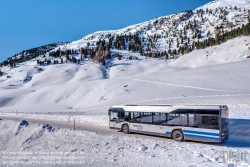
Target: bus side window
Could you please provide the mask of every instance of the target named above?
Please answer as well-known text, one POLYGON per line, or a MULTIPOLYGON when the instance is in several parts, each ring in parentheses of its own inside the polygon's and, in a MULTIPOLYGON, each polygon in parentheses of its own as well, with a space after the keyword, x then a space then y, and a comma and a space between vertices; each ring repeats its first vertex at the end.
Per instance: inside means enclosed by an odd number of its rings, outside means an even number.
POLYGON ((153 124, 159 124, 160 115, 159 114, 161 113, 153 113, 153 124))
POLYGON ((152 113, 144 113, 146 112, 143 113, 142 111, 141 116, 141 123, 146 123, 151 124, 152 122, 152 113))
POLYGON ((131 118, 130 122, 135 123, 140 123, 140 112, 132 112, 131 114, 131 118))
POLYGON ((198 123, 196 117, 196 115, 194 114, 188 114, 188 126, 193 127, 198 127, 198 123))
POLYGON ((162 113, 153 113, 153 124, 159 125, 160 124, 164 124, 166 120, 166 114, 162 113))
POLYGON ((211 129, 219 129, 219 117, 217 116, 209 116, 205 115, 204 117, 202 114, 201 119, 201 126, 202 128, 211 129))
POLYGON ((187 114, 174 114, 170 113, 169 115, 168 113, 168 119, 167 124, 170 125, 176 125, 183 126, 187 126, 187 114))
POLYGON ((176 124, 176 120, 175 120, 178 116, 180 114, 170 114, 172 113, 168 114, 167 123, 169 125, 175 125, 176 124))
POLYGON ((118 116, 120 121, 124 121, 125 117, 125 113, 123 112, 118 112, 118 116))
POLYGON ((125 112, 125 121, 129 121, 131 118, 131 114, 129 112, 125 112))

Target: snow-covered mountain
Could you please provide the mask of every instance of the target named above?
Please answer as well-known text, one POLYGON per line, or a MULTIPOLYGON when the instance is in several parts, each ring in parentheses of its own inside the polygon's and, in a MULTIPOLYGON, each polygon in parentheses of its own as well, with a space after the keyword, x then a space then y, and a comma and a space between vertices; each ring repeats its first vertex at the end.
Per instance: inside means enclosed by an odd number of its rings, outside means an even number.
MULTIPOLYGON (((201 32, 202 36, 206 36, 208 31, 210 31, 210 36, 215 37, 216 31, 215 33, 216 27, 218 27, 225 31, 230 31, 232 26, 233 29, 239 27, 243 24, 245 24, 249 21, 247 19, 249 15, 250 1, 248 0, 240 0, 236 1, 232 0, 218 0, 209 3, 192 11, 192 10, 187 11, 167 16, 160 17, 138 24, 127 27, 119 30, 109 31, 99 31, 92 34, 87 35, 80 40, 73 42, 72 45, 76 44, 80 44, 87 41, 97 41, 100 39, 106 39, 111 36, 122 35, 130 35, 139 34, 145 38, 152 37, 156 34, 161 36, 163 38, 175 38, 182 29, 182 32, 189 22, 196 23, 196 28, 201 32), (223 19, 220 18, 223 16, 223 19)), ((190 36, 194 34, 191 29, 187 32, 187 36, 190 36)))
POLYGON ((99 43, 103 44, 104 48, 98 50, 102 52, 107 51, 105 55, 101 59, 103 62, 103 59, 107 58, 109 53, 116 50, 125 50, 138 53, 145 56, 154 57, 160 57, 175 58, 192 51, 196 49, 204 48, 218 44, 227 40, 243 34, 243 30, 240 34, 238 31, 231 34, 227 34, 223 36, 223 34, 231 32, 249 23, 250 13, 250 0, 216 0, 194 10, 189 10, 175 14, 160 17, 138 24, 129 26, 118 30, 100 31, 87 35, 79 40, 67 43, 58 43, 54 49, 46 49, 41 52, 34 51, 30 52, 22 52, 12 57, 12 60, 28 57, 27 59, 18 60, 19 62, 36 57, 42 57, 44 62, 46 62, 44 58, 54 56, 60 56, 68 54, 74 56, 75 53, 79 54, 81 51, 81 55, 93 57, 103 55, 97 52, 99 43), (220 35, 224 37, 219 38, 220 35))
MULTIPOLYGON (((167 16, 160 17, 138 24, 127 27, 119 30, 103 31, 99 31, 88 35, 79 40, 64 46, 65 48, 76 49, 87 46, 88 42, 92 47, 98 40, 104 40, 108 43, 110 38, 120 36, 126 36, 125 41, 125 49, 128 50, 127 46, 130 40, 128 38, 129 35, 138 35, 141 41, 144 52, 147 52, 147 45, 149 45, 149 49, 158 52, 168 51, 169 49, 173 50, 178 48, 186 43, 191 46, 193 42, 197 42, 198 40, 203 41, 209 38, 214 37, 221 32, 228 32, 239 27, 248 23, 250 4, 250 0, 218 0, 209 3, 192 11, 190 10, 167 16), (179 41, 179 46, 176 45, 179 41)), ((112 45, 113 49, 116 46, 112 45)))

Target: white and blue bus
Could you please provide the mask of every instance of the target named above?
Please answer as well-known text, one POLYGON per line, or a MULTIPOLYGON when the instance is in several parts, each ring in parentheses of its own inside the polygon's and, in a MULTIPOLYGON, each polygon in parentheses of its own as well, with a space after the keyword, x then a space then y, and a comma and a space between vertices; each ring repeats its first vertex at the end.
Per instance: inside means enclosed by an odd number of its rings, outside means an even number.
POLYGON ((188 140, 200 141, 207 142, 221 142, 228 139, 229 134, 228 131, 228 118, 229 114, 227 105, 208 106, 204 105, 183 106, 159 105, 140 106, 138 105, 118 105, 112 106, 109 110, 109 125, 110 129, 115 129, 123 131, 124 133, 128 133, 132 132, 137 133, 141 133, 153 135, 169 137, 177 141, 188 140))

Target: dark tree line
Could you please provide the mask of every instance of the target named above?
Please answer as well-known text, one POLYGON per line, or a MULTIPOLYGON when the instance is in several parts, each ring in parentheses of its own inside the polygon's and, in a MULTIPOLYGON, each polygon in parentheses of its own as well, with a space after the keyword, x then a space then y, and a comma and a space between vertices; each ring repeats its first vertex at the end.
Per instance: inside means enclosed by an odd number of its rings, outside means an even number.
POLYGON ((237 37, 244 36, 249 36, 250 34, 250 23, 249 21, 246 25, 242 25, 241 29, 239 26, 237 29, 234 29, 229 32, 223 32, 216 34, 216 37, 214 38, 209 38, 201 42, 199 42, 199 41, 195 43, 196 49, 203 49, 212 46, 217 45, 223 42, 225 42, 231 39, 233 39, 237 37))
POLYGON ((9 58, 0 64, 2 67, 2 65, 6 66, 9 65, 14 68, 17 63, 21 63, 35 58, 40 55, 41 55, 45 54, 58 46, 67 43, 63 43, 59 42, 61 43, 54 43, 42 46, 36 48, 28 49, 30 50, 25 50, 9 58))
POLYGON ((140 52, 142 55, 143 51, 142 40, 143 40, 140 36, 139 38, 139 34, 133 34, 135 35, 128 34, 130 35, 118 35, 114 38, 115 37, 110 37, 109 40, 109 45, 108 43, 109 48, 111 48, 121 50, 127 50, 135 52, 140 52))

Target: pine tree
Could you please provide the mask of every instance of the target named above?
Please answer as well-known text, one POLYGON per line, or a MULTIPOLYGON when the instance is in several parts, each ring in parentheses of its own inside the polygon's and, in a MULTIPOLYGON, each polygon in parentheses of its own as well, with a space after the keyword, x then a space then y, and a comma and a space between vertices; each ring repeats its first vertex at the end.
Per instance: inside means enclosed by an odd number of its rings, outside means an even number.
POLYGON ((175 55, 177 54, 177 52, 175 48, 172 53, 175 55))
POLYGON ((0 77, 2 77, 3 73, 0 69, 0 77))
POLYGON ((201 37, 201 34, 198 34, 198 39, 202 38, 201 37))
POLYGON ((168 60, 169 58, 168 54, 167 54, 165 50, 165 59, 168 60))
POLYGON ((83 52, 83 48, 81 46, 80 51, 80 59, 83 60, 84 59, 83 52))
POLYGON ((168 54, 171 54, 171 49, 169 49, 168 52, 168 54))
POLYGON ((66 55, 66 60, 69 60, 69 55, 66 55))
POLYGON ((51 60, 47 60, 47 65, 50 65, 51 64, 51 60))
POLYGON ((95 55, 95 52, 94 51, 90 53, 90 58, 93 59, 95 55))
POLYGON ((207 37, 211 36, 210 35, 210 31, 207 32, 207 37))
POLYGON ((76 59, 73 55, 72 60, 72 62, 75 63, 78 61, 76 59))

